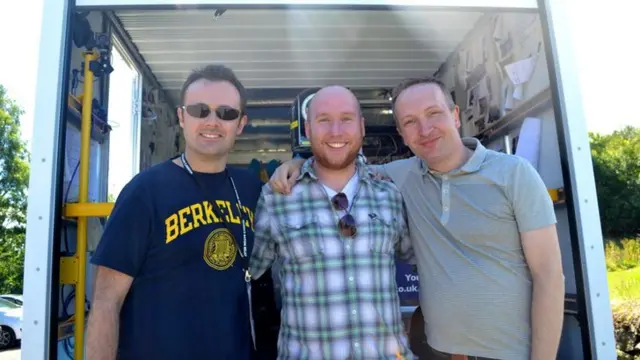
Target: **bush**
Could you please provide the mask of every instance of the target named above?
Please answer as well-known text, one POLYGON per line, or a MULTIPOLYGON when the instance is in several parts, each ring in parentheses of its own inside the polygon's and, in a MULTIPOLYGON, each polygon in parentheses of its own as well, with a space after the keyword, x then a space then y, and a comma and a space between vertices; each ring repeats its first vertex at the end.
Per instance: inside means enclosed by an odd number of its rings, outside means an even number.
POLYGON ((598 201, 603 233, 608 237, 636 237, 640 232, 640 183, 640 128, 628 127, 608 135, 590 134, 590 145, 596 183, 598 201))
POLYGON ((640 238, 636 239, 629 239, 615 240, 608 240, 605 245, 605 254, 607 271, 614 271, 625 270, 640 266, 640 238))
POLYGON ((619 360, 640 360, 640 300, 631 300, 612 306, 615 331, 616 345, 619 360))

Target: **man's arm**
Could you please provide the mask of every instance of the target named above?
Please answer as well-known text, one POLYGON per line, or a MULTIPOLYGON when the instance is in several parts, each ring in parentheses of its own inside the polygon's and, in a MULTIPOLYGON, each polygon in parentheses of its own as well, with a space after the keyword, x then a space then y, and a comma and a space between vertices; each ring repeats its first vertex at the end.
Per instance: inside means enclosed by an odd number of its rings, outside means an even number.
POLYGON ((116 359, 118 344, 120 311, 128 293, 133 280, 144 262, 149 244, 149 236, 151 228, 151 213, 146 203, 135 194, 135 190, 128 185, 122 191, 117 201, 106 225, 101 240, 91 261, 97 267, 97 271, 90 313, 88 317, 86 341, 86 360, 112 360, 116 359))
MULTIPOLYGON (((297 156, 283 163, 277 168, 269 179, 269 183, 273 191, 282 194, 290 194, 291 191, 296 182, 296 180, 300 174, 300 170, 306 159, 300 156, 297 156)), ((382 164, 378 165, 367 165, 382 178, 390 178, 386 165, 382 164)))
POLYGON ((408 264, 412 264, 413 265, 417 263, 415 256, 414 250, 410 236, 408 225, 408 217, 405 204, 403 200, 402 209, 402 213, 403 215, 401 219, 399 219, 400 230, 400 234, 399 239, 396 245, 396 257, 400 260, 408 264))
POLYGON ((544 183, 537 172, 526 160, 522 160, 516 167, 510 188, 515 215, 519 229, 524 255, 532 276, 533 290, 531 316, 532 322, 532 360, 552 359, 556 358, 563 326, 565 286, 559 242, 555 224, 556 220, 554 207, 544 183))
POLYGON ((274 217, 271 212, 270 200, 273 195, 269 183, 263 187, 261 195, 258 201, 255 214, 254 237, 254 244, 250 260, 250 269, 253 279, 258 279, 271 267, 277 256, 277 240, 278 232, 274 217))
POLYGON ((125 298, 130 288, 133 278, 127 275, 103 266, 98 266, 91 310, 88 318, 86 346, 87 360, 115 360, 118 346, 119 322, 120 311, 125 298))
POLYGON ((564 314, 564 279, 558 239, 555 224, 543 228, 522 233, 521 235, 524 253, 532 275, 533 283, 533 291, 531 316, 532 320, 532 360, 555 359, 557 355, 562 330, 564 314))

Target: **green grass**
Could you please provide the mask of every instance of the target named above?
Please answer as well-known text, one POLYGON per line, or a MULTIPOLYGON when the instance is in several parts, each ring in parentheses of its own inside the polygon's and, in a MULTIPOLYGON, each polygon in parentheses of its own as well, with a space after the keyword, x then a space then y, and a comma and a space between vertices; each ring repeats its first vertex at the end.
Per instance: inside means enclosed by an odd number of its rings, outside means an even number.
POLYGON ((612 303, 617 303, 630 300, 640 300, 640 239, 624 239, 619 241, 613 240, 606 241, 605 252, 610 298, 612 303))
POLYGON ((626 270, 620 270, 607 273, 608 279, 610 298, 612 303, 635 299, 640 301, 640 266, 626 270))

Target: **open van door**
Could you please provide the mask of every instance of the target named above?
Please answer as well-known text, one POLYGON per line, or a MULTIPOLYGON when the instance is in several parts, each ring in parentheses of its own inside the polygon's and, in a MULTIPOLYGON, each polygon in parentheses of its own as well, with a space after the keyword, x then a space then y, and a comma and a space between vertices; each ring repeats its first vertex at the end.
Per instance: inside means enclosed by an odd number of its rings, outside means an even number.
MULTIPOLYGON (((133 163, 144 169, 181 151, 180 135, 170 114, 175 113, 176 90, 189 66, 218 59, 237 70, 253 97, 252 117, 269 118, 242 139, 242 149, 232 156, 234 163, 247 167, 252 158, 286 160, 292 156, 290 110, 296 96, 305 89, 335 83, 361 89, 369 97, 391 87, 404 77, 436 75, 449 85, 465 115, 463 135, 476 136, 492 148, 509 153, 524 149, 515 139, 530 137, 539 142, 536 158, 537 168, 554 199, 566 277, 565 325, 559 359, 614 359, 616 351, 606 276, 602 235, 580 83, 572 44, 579 35, 570 20, 582 3, 578 0, 419 0, 349 0, 269 0, 44 0, 27 222, 22 353, 24 359, 72 358, 70 351, 61 351, 73 338, 75 359, 83 356, 85 308, 91 295, 92 268, 87 265, 92 246, 86 235, 101 226, 91 219, 107 217, 111 209, 104 183, 109 176, 103 167, 108 161, 110 124, 109 112, 81 112, 93 108, 93 99, 103 106, 108 103, 110 38, 114 38, 143 75, 143 96, 131 99, 143 121, 134 131, 141 140, 133 163), (256 33, 296 34, 289 27, 313 26, 328 19, 313 13, 322 11, 346 22, 326 30, 329 35, 316 41, 333 42, 338 50, 313 51, 308 41, 298 41, 298 50, 274 39, 255 41, 256 33), (85 55, 78 45, 79 17, 89 19, 93 52, 85 55), (65 185, 71 183, 66 170, 70 157, 78 162, 77 200, 67 200, 65 185), (71 96, 74 69, 92 66, 83 84, 91 84, 80 97, 71 96), (541 40, 531 48, 497 32, 498 25, 509 30, 505 34, 530 31, 541 40), (209 40, 197 42, 171 36, 183 26, 206 33, 209 40), (79 146, 66 146, 74 125, 79 146), (224 31, 225 17, 234 19, 234 29, 224 31), (518 62, 536 53, 535 65, 518 62), (61 308, 74 312, 72 316, 61 321, 61 308), (483 84, 475 69, 480 69, 490 85, 483 84), (75 301, 61 285, 74 288, 75 301), (332 63, 334 67, 321 69, 319 62, 332 63), (524 17, 532 19, 530 24, 515 21, 524 17), (487 92, 496 96, 485 103, 487 92), (211 45, 224 42, 227 35, 226 47, 211 45), (214 23, 220 31, 210 31, 214 23), (67 248, 62 238, 72 243, 67 248), (162 43, 171 40, 174 47, 162 43)), ((380 112, 379 137, 394 137, 393 123, 380 112)), ((365 146, 365 157, 386 157, 365 146)))

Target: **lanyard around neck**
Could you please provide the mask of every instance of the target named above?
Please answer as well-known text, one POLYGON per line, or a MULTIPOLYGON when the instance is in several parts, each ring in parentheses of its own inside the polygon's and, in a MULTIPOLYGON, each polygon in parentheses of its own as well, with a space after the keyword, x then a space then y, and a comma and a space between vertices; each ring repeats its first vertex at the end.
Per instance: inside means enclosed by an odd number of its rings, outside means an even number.
MULTIPOLYGON (((239 254, 243 261, 243 269, 245 280, 248 283, 251 279, 251 275, 248 268, 248 261, 247 240, 246 227, 241 209, 240 211, 240 220, 242 228, 243 245, 241 251, 236 239, 232 234, 235 243, 239 254)), ((207 195, 206 189, 204 188, 196 178, 193 171, 186 158, 185 153, 182 153, 180 158, 184 168, 192 177, 196 182, 199 188, 204 192, 205 196, 207 195)), ((238 205, 242 209, 243 207, 235 184, 233 178, 229 175, 227 170, 225 168, 225 174, 230 181, 233 188, 238 205)), ((228 230, 231 231, 221 215, 220 219, 228 230)), ((212 208, 215 213, 216 210, 216 204, 212 203, 212 208)))

